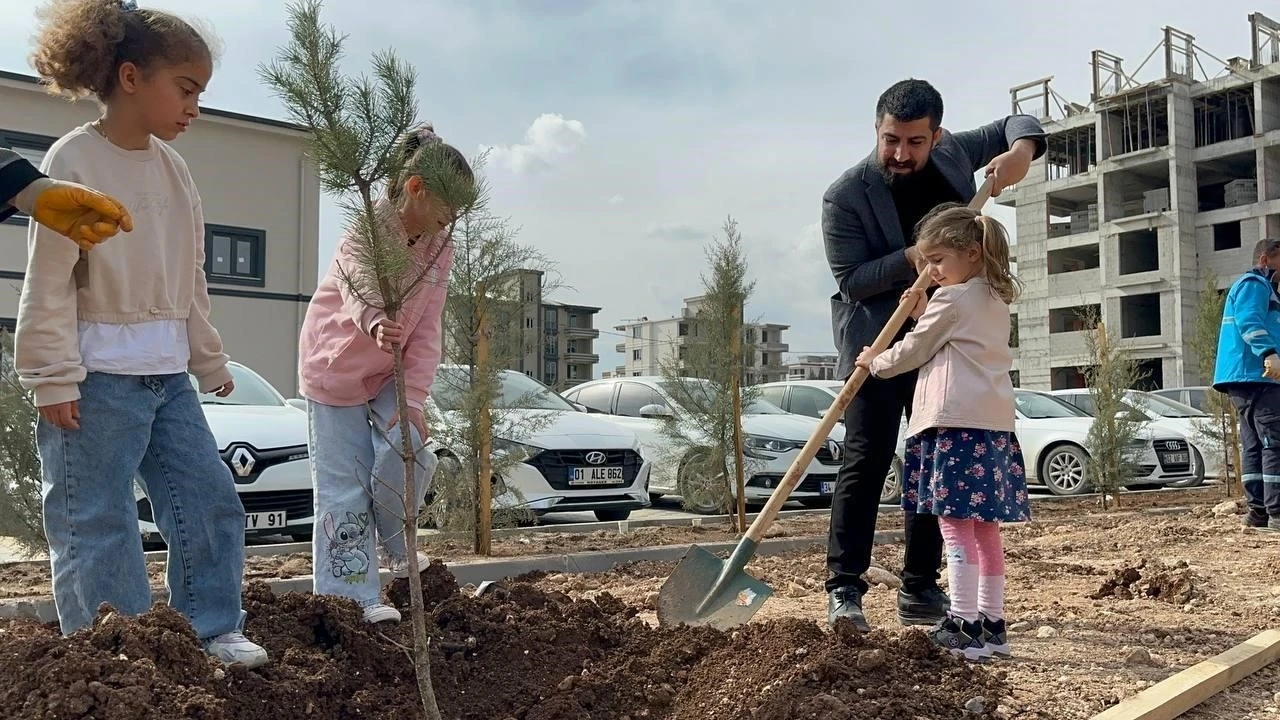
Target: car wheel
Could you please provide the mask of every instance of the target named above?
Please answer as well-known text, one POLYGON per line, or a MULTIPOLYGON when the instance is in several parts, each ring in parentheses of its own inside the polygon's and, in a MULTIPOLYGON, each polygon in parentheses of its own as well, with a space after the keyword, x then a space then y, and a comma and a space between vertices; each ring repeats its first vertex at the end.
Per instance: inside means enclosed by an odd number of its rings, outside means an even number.
POLYGON ((1089 492, 1091 488, 1088 476, 1088 457, 1083 448, 1070 444, 1062 444, 1049 449, 1043 456, 1040 466, 1040 479, 1053 495, 1066 496, 1080 495, 1089 492))
POLYGON ((682 498, 683 505, 686 510, 699 514, 714 514, 722 510, 715 500, 711 485, 715 481, 699 475, 699 467, 705 460, 706 451, 694 451, 681 465, 677 474, 677 488, 682 498))
POLYGON ((895 455, 885 479, 880 496, 880 504, 885 505, 895 505, 901 502, 903 486, 904 464, 901 458, 895 455))
POLYGON ((1195 473, 1193 477, 1170 483, 1165 486, 1171 488, 1181 488, 1196 487, 1204 483, 1206 468, 1204 459, 1200 451, 1192 444, 1193 459, 1195 469, 1195 473))
POLYGON ((655 503, 663 497, 665 496, 660 493, 654 493, 650 492, 649 496, 651 504, 655 503))
POLYGON ((631 513, 631 509, 602 509, 593 511, 598 521, 603 522, 614 522, 627 520, 631 513))

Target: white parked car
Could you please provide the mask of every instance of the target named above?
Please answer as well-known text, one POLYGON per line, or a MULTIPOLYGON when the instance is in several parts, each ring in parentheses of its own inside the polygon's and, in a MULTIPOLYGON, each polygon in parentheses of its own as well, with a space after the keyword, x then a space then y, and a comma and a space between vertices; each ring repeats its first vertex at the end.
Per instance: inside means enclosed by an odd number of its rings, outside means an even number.
MULTIPOLYGON (((499 374, 500 392, 496 403, 500 425, 494 428, 493 451, 520 460, 494 481, 493 507, 524 507, 539 515, 549 512, 592 511, 600 521, 625 520, 633 510, 650 506, 648 487, 651 467, 634 432, 583 412, 538 381, 522 373, 506 369, 499 374)), ((428 406, 432 425, 463 422, 459 411, 463 390, 470 386, 469 367, 443 364, 438 371, 428 406)), ((462 436, 461 432, 438 432, 436 439, 462 436)), ((451 449, 437 445, 437 454, 447 458, 451 449)))
MULTIPOLYGON (((820 419, 844 386, 842 382, 833 380, 789 380, 756 385, 762 399, 788 412, 820 419)), ((906 439, 906 424, 905 415, 899 424, 899 433, 896 447, 900 449, 894 456, 882 487, 881 504, 896 504, 901 500, 903 462, 901 451, 906 439)))
MULTIPOLYGON (((1200 470, 1200 478, 1170 484, 1174 487, 1186 487, 1200 484, 1204 477, 1223 477, 1225 473, 1220 444, 1213 442, 1202 429, 1203 425, 1211 421, 1209 415, 1195 408, 1165 397, 1137 390, 1130 390, 1125 393, 1124 405, 1135 420, 1159 432, 1181 435, 1190 442, 1194 461, 1200 470)), ((1091 416, 1096 416, 1096 406, 1088 389, 1053 390, 1049 393, 1066 401, 1091 416)))
MULTIPOLYGON (((1023 452, 1029 484, 1044 484, 1053 494, 1072 495, 1089 492, 1087 438, 1092 418, 1070 404, 1046 394, 1025 390, 1015 390, 1015 431, 1023 452)), ((1125 486, 1165 485, 1181 480, 1196 480, 1197 474, 1190 466, 1190 447, 1185 438, 1176 433, 1154 432, 1147 430, 1135 451, 1139 476, 1130 479, 1125 486)), ((784 410, 821 414, 843 387, 839 381, 783 381, 759 386, 765 399, 782 397, 784 410)), ((902 464, 901 454, 905 441, 905 419, 899 429, 899 454, 890 470, 882 500, 895 494, 888 489, 895 484, 899 493, 902 464)))
MULTIPOLYGON (((608 420, 635 433, 654 465, 648 490, 654 498, 667 494, 681 495, 695 512, 715 512, 711 502, 699 506, 698 493, 688 491, 708 481, 694 476, 697 448, 691 448, 680 458, 661 428, 667 422, 688 423, 688 411, 676 403, 667 380, 653 376, 613 378, 591 381, 565 391, 564 396, 594 415, 608 420)), ((767 402, 756 399, 743 406, 743 443, 748 460, 744 465, 746 503, 757 504, 766 502, 818 424, 814 419, 788 413, 767 402)), ((830 504, 842 452, 843 428, 838 425, 830 434, 828 443, 819 451, 790 497, 806 505, 818 507, 830 504)), ((685 378, 685 382, 706 383, 707 392, 715 392, 710 382, 685 378)), ((697 430, 687 425, 692 436, 697 430)))
MULTIPOLYGON (((224 399, 212 394, 200 394, 202 408, 216 440, 222 459, 229 467, 246 514, 246 535, 288 535, 298 541, 310 540, 313 526, 313 504, 308 447, 308 424, 305 412, 289 403, 270 383, 248 367, 233 361, 227 364, 235 383, 234 391, 224 399)), ((161 540, 153 518, 151 504, 136 481, 135 494, 139 516, 139 527, 145 543, 152 546, 161 540)))

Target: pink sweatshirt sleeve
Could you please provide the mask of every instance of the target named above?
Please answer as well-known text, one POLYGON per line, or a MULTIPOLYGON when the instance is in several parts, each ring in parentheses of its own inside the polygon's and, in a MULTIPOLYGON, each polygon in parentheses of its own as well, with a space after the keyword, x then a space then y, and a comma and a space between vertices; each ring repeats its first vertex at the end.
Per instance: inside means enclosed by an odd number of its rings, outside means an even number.
POLYGON ((887 378, 921 367, 941 349, 950 338, 956 323, 955 291, 950 288, 939 288, 928 302, 925 310, 915 326, 903 339, 875 358, 870 365, 871 374, 880 378, 887 378))
POLYGON ((411 407, 422 408, 430 391, 443 354, 443 317, 448 294, 448 286, 453 257, 453 247, 448 245, 437 262, 439 267, 437 282, 424 285, 420 291, 428 294, 423 312, 406 344, 405 359, 407 396, 411 407))
POLYGON ((384 310, 368 305, 350 286, 350 279, 359 278, 359 273, 348 233, 340 241, 333 264, 329 272, 332 276, 342 300, 342 312, 351 318, 360 330, 367 334, 372 334, 376 323, 386 317, 384 310))

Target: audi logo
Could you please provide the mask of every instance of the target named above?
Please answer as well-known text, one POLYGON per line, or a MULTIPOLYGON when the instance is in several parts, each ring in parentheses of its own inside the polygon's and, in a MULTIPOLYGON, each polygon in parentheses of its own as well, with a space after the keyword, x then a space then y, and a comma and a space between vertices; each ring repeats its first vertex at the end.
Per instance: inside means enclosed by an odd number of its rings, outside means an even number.
POLYGON ((1182 449, 1182 443, 1179 441, 1173 440, 1165 441, 1164 446, 1166 450, 1178 450, 1182 449))
POLYGON ((608 457, 604 452, 598 451, 591 451, 586 454, 585 459, 588 464, 597 465, 604 463, 608 457))

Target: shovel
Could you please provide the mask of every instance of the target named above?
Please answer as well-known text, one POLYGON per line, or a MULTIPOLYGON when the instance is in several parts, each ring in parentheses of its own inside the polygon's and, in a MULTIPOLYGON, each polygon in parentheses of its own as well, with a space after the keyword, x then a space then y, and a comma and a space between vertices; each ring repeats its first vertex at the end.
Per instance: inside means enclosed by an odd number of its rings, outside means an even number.
MULTIPOLYGON (((710 552, 696 545, 692 545, 660 590, 658 600, 658 618, 661 625, 707 625, 722 630, 747 623, 774 591, 767 584, 743 571, 745 566, 755 554, 760 540, 771 525, 817 453, 827 441, 830 432, 870 373, 859 366, 849 378, 763 508, 729 557, 722 561, 710 552)), ((877 352, 885 352, 909 316, 914 305, 904 299, 871 346, 877 352)), ((980 209, 990 197, 993 179, 988 177, 969 204, 969 208, 980 209)), ((926 289, 932 282, 929 275, 921 273, 910 288, 914 290, 926 289)))

